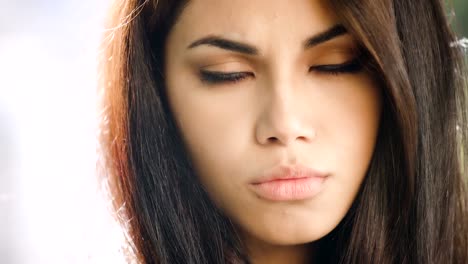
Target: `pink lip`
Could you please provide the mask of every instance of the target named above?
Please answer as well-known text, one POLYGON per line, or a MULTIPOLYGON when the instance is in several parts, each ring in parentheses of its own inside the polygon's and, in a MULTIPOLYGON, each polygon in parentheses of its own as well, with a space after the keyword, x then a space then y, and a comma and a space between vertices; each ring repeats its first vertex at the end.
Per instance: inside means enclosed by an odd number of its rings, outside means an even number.
POLYGON ((310 168, 298 165, 294 166, 287 166, 281 165, 268 170, 261 176, 250 183, 251 188, 256 194, 265 199, 275 201, 280 201, 301 200, 313 198, 315 196, 322 190, 324 181, 329 176, 310 168))

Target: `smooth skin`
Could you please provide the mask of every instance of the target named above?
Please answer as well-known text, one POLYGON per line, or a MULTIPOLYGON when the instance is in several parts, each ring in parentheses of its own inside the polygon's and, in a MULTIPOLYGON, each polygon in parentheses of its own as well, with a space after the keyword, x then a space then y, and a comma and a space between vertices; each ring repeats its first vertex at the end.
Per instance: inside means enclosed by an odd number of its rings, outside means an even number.
POLYGON ((381 91, 372 75, 364 69, 346 68, 349 72, 327 72, 323 65, 344 65, 359 56, 358 44, 349 33, 341 34, 318 44, 306 47, 307 40, 340 24, 332 9, 328 7, 326 1, 308 0, 285 1, 281 0, 191 0, 183 12, 167 38, 165 68, 167 93, 170 106, 183 137, 199 179, 211 198, 234 223, 245 243, 254 264, 269 263, 305 263, 312 259, 313 243, 333 230, 348 211, 367 172, 376 142, 382 107, 381 91), (265 171, 279 164, 288 165, 300 164, 330 175, 319 194, 310 199, 278 202, 262 199, 248 185, 265 171), (239 73, 234 81, 214 82, 212 77, 204 75, 206 71, 226 74, 239 73), (207 37, 232 41, 242 46, 223 45, 218 41, 199 41, 207 37))

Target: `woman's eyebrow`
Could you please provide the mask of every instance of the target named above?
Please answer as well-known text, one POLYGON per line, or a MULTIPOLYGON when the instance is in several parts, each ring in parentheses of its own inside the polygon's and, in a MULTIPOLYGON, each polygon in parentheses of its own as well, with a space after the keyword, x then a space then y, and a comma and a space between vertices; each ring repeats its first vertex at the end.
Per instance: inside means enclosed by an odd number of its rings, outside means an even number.
MULTIPOLYGON (((259 49, 254 46, 249 44, 227 39, 219 36, 213 35, 209 35, 193 42, 186 48, 191 49, 203 45, 207 45, 216 47, 227 50, 245 54, 250 55, 259 55, 259 49)), ((303 48, 308 49, 339 36, 347 33, 346 29, 342 24, 337 24, 322 32, 316 34, 309 38, 304 41, 303 48)))
POLYGON ((213 46, 227 50, 242 53, 249 55, 258 55, 259 52, 257 48, 249 44, 239 42, 231 40, 226 39, 215 35, 212 35, 205 37, 194 42, 188 46, 189 49, 194 48, 201 45, 206 45, 213 46))
POLYGON ((322 43, 330 40, 336 37, 346 34, 347 32, 346 28, 341 24, 336 24, 330 28, 307 39, 304 43, 304 49, 312 48, 313 47, 322 43))

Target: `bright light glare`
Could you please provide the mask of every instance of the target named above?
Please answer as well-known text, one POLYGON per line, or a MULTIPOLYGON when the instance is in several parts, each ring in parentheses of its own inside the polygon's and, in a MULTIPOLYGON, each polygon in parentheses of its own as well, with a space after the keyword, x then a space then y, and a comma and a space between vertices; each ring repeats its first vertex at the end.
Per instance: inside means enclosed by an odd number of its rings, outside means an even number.
POLYGON ((5 4, 5 8, 0 13, 1 21, 8 20, 13 23, 4 23, 0 29, 0 133, 0 157, 8 157, 8 162, 0 171, 0 263, 7 264, 124 263, 120 249, 122 245, 122 236, 118 225, 113 221, 107 208, 108 203, 99 192, 95 174, 96 154, 96 58, 107 1, 76 0, 72 1, 45 1, 18 1, 5 4))

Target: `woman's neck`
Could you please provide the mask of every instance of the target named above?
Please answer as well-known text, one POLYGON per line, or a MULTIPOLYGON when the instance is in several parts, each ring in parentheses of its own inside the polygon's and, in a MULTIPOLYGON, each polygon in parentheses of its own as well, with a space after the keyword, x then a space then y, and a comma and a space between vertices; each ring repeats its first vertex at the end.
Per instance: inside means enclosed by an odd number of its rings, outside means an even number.
POLYGON ((268 250, 251 251, 250 258, 252 264, 281 264, 285 263, 292 264, 312 264, 312 259, 311 254, 310 245, 296 245, 292 246, 273 247, 268 250))
POLYGON ((281 264, 285 263, 292 264, 309 264, 313 263, 314 253, 314 247, 313 243, 293 245, 273 245, 262 242, 258 240, 250 239, 244 242, 247 249, 250 260, 252 264, 281 264))

